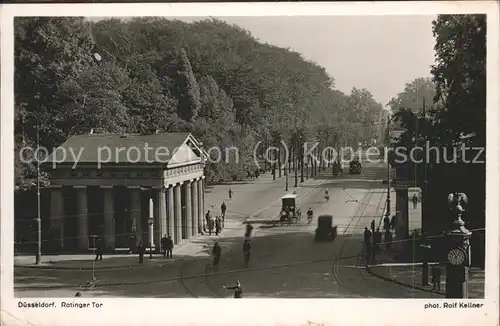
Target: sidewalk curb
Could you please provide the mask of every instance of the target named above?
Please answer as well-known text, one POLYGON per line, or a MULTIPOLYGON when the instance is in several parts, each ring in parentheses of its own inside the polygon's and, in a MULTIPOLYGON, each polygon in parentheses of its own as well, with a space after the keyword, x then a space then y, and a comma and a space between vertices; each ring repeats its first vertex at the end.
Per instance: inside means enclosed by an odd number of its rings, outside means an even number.
POLYGON ((83 271, 102 270, 100 271, 107 270, 107 271, 114 270, 120 270, 127 269, 145 267, 143 266, 152 267, 162 267, 168 264, 164 263, 160 264, 151 265, 141 264, 136 264, 119 266, 105 267, 94 267, 96 268, 88 267, 71 267, 51 265, 24 265, 14 264, 14 268, 36 269, 45 270, 55 270, 78 271, 83 271))
POLYGON ((386 277, 372 271, 370 267, 365 267, 365 270, 371 275, 385 281, 405 287, 418 290, 425 292, 438 294, 443 296, 447 294, 441 291, 435 291, 424 288, 420 286, 415 286, 402 282, 396 280, 391 278, 386 277))
MULTIPOLYGON (((106 271, 119 270, 144 267, 162 267, 168 265, 168 263, 160 263, 155 265, 139 264, 135 264, 119 266, 101 267, 97 266, 93 267, 72 267, 52 265, 45 264, 41 265, 32 265, 14 264, 14 268, 34 269, 45 270, 53 270, 76 271, 90 271, 95 270, 106 271)), ((190 241, 186 241, 186 242, 176 246, 178 250, 190 244, 190 241)), ((303 185, 311 183, 313 181, 318 180, 314 178, 311 178, 303 183, 303 185)), ((223 229, 219 236, 221 238, 224 234, 225 229, 223 229)), ((243 220, 241 224, 243 230, 243 225, 245 225, 247 221, 243 220)), ((306 194, 310 192, 316 188, 312 188, 306 192, 306 194)), ((278 181, 280 178, 275 178, 277 179, 272 181, 278 181)), ((201 234, 197 236, 203 236, 206 234, 201 234)), ((296 188, 297 190, 300 186, 296 188)), ((238 225, 238 223, 235 224, 238 225)))

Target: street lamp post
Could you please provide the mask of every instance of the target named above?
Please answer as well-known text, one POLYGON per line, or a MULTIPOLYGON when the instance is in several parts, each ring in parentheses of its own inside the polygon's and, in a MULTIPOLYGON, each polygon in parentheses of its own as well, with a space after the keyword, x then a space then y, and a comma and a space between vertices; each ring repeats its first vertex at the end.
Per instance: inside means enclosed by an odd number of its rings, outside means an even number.
POLYGON ((387 156, 386 154, 387 160, 387 181, 388 179, 387 188, 386 211, 386 215, 389 219, 390 213, 391 198, 390 194, 391 186, 391 170, 389 157, 390 137, 389 127, 390 125, 390 117, 388 117, 387 122, 387 156))
POLYGON ((288 177, 288 169, 285 168, 284 173, 285 171, 285 179, 286 177, 285 182, 286 180, 285 187, 285 191, 288 191, 289 184, 288 177))
POLYGON ((153 232, 154 228, 153 229, 154 219, 154 207, 153 200, 154 199, 150 198, 149 203, 149 216, 148 220, 149 230, 149 239, 150 255, 150 259, 152 259, 152 248, 154 240, 154 236, 153 232))

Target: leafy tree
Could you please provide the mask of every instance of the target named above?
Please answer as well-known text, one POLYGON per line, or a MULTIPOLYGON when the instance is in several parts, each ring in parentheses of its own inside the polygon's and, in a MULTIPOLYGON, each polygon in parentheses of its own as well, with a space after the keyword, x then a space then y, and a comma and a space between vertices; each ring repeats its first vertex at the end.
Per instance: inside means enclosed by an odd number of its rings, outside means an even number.
POLYGON ((186 121, 190 121, 197 116, 200 106, 200 100, 199 87, 195 77, 185 50, 181 49, 179 56, 179 67, 175 81, 176 87, 175 94, 178 101, 178 111, 179 117, 186 121))
POLYGON ((396 97, 392 98, 388 104, 390 107, 392 112, 397 113, 401 108, 410 109, 414 112, 418 112, 422 111, 423 104, 430 105, 434 102, 434 98, 436 94, 436 88, 431 78, 424 78, 420 77, 415 79, 411 82, 406 84, 403 92, 399 93, 396 97))

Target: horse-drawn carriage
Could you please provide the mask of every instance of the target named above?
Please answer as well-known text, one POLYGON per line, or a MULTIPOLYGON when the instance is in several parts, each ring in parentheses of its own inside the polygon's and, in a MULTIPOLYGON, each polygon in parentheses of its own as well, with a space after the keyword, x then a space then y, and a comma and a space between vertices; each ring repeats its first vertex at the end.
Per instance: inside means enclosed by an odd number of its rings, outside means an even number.
POLYGON ((349 165, 349 173, 352 174, 360 174, 361 172, 361 164, 358 159, 354 159, 356 160, 351 161, 349 165))
POLYGON ((296 223, 300 222, 301 216, 301 212, 298 201, 298 194, 287 194, 281 198, 282 202, 282 206, 280 212, 280 222, 282 226, 284 222, 290 224, 294 222, 296 223))

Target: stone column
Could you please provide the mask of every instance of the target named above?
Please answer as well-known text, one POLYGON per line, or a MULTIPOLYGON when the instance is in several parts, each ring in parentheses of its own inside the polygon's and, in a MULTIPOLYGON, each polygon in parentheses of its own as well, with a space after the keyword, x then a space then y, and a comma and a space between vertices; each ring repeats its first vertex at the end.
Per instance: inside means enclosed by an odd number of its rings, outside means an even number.
POLYGON ((174 188, 175 187, 171 186, 167 189, 167 193, 168 199, 167 198, 168 212, 168 235, 172 237, 173 241, 174 239, 175 230, 174 225, 175 227, 175 215, 174 194, 174 188))
POLYGON ((198 195, 197 200, 198 198, 198 225, 200 229, 200 234, 202 230, 204 223, 204 214, 205 216, 204 207, 204 201, 203 194, 204 190, 203 183, 203 179, 200 178, 197 182, 198 195))
POLYGON ((191 185, 191 180, 188 180, 185 187, 185 191, 186 213, 186 239, 192 238, 191 237, 193 233, 193 228, 194 224, 192 220, 192 199, 191 195, 192 190, 191 185))
POLYGON ((78 220, 77 237, 78 249, 82 251, 87 251, 89 247, 88 221, 87 195, 87 186, 74 186, 77 194, 77 222, 78 220))
POLYGON ((401 240, 406 238, 408 234, 409 215, 408 204, 408 188, 400 188, 396 190, 396 240, 401 240))
POLYGON ((131 216, 131 220, 133 221, 133 225, 132 229, 135 229, 135 233, 137 240, 137 245, 141 240, 145 246, 143 237, 142 222, 141 199, 141 192, 139 187, 129 187, 131 194, 131 206, 129 212, 131 216))
POLYGON ((161 189, 155 189, 155 208, 156 206, 155 213, 159 214, 155 218, 155 250, 159 253, 161 250, 161 238, 167 234, 167 225, 166 202, 166 196, 165 192, 161 189))
POLYGON ((103 188, 104 196, 104 240, 106 249, 113 251, 115 248, 115 219, 114 215, 113 186, 100 186, 103 188))
POLYGON ((51 189, 50 216, 50 228, 52 232, 50 237, 59 238, 54 242, 59 244, 61 249, 64 248, 64 229, 65 225, 64 214, 64 207, 62 186, 54 185, 50 185, 51 189))
POLYGON ((198 183, 196 179, 195 178, 192 182, 191 207, 192 205, 192 225, 193 223, 192 231, 192 235, 195 236, 198 234, 199 230, 199 226, 198 222, 199 218, 198 205, 198 183))
POLYGON ((176 184, 174 190, 174 205, 175 209, 174 228, 174 238, 175 244, 177 244, 181 243, 182 239, 182 224, 181 193, 181 186, 180 184, 176 184))

